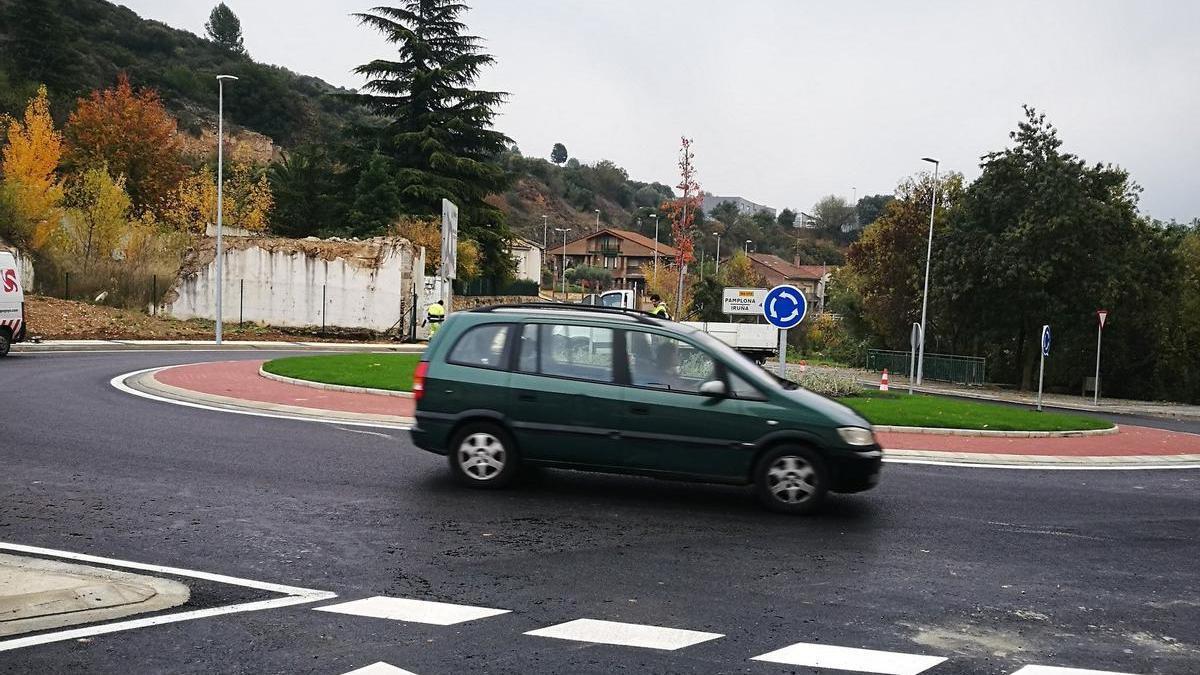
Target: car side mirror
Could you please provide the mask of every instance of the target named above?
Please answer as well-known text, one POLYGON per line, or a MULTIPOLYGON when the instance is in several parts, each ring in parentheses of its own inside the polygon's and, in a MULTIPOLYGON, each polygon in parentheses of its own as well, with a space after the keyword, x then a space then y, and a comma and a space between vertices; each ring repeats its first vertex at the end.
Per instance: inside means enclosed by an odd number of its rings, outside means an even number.
POLYGON ((712 397, 726 397, 728 392, 725 383, 719 380, 711 380, 700 385, 699 392, 702 395, 712 397))

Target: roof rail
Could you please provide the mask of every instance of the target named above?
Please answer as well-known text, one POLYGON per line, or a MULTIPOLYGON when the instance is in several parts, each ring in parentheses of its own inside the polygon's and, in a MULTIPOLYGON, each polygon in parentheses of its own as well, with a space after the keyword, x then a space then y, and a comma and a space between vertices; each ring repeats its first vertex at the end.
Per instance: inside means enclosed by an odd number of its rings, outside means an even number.
POLYGON ((474 313, 488 313, 500 309, 528 309, 555 310, 579 312, 590 312, 612 314, 619 314, 632 317, 641 322, 652 323, 646 319, 662 320, 655 315, 641 310, 629 308, 611 307, 563 303, 531 303, 520 303, 496 305, 472 309, 467 311, 474 313))

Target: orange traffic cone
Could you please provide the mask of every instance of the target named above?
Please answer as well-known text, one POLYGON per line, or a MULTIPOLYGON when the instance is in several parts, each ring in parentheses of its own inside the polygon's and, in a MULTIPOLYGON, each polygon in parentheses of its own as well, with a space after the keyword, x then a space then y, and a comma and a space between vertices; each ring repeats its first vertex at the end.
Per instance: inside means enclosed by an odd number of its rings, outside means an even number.
POLYGON ((888 370, 885 368, 882 373, 881 381, 879 387, 879 391, 884 392, 889 391, 889 379, 888 370))

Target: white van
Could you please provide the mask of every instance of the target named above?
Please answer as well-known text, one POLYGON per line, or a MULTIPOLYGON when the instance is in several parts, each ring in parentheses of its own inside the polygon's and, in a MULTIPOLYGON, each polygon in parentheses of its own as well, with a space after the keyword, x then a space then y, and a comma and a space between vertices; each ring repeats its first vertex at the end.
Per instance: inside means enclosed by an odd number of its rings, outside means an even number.
POLYGON ((14 255, 7 251, 0 251, 0 357, 7 356, 12 343, 25 340, 26 328, 24 318, 24 298, 17 261, 14 255))

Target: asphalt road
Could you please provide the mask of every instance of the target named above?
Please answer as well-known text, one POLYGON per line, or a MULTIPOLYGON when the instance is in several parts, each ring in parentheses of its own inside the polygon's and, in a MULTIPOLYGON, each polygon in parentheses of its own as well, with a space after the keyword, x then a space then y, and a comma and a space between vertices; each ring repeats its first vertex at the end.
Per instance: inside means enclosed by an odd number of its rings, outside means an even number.
MULTIPOLYGON (((382 661, 421 675, 460 673, 846 673, 749 660, 797 642, 949 657, 926 674, 1009 674, 1030 663, 1133 673, 1200 672, 1200 471, 1019 471, 888 464, 878 490, 836 499, 821 517, 795 518, 765 513, 746 490, 564 472, 542 472, 512 491, 481 493, 452 485, 442 459, 413 448, 401 432, 259 418, 199 410, 135 398, 109 387, 110 377, 140 368, 204 360, 262 357, 263 353, 16 354, 0 363, 0 540, 336 592, 336 601, 212 617, 0 652, 0 672, 341 673, 382 661), (723 634, 676 652, 524 636, 528 631, 585 617, 723 634), (311 607, 375 596, 391 596, 513 610, 498 616, 446 627, 316 611, 311 607)), ((210 583, 200 596, 210 605, 224 601, 210 583)), ((229 590, 231 603, 246 592, 229 590)))

